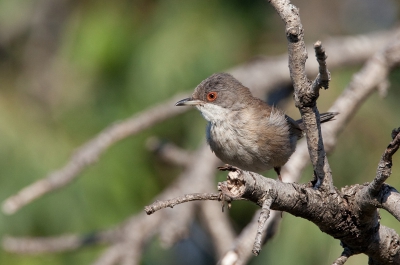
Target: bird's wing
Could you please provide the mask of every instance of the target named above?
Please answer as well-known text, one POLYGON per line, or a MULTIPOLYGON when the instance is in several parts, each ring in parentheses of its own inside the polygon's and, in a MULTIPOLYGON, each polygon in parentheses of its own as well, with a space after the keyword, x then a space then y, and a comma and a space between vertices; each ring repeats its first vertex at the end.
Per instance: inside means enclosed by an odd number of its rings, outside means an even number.
POLYGON ((302 138, 303 136, 303 126, 302 121, 301 119, 297 121, 286 115, 285 116, 285 117, 290 127, 291 132, 298 137, 298 139, 302 138))

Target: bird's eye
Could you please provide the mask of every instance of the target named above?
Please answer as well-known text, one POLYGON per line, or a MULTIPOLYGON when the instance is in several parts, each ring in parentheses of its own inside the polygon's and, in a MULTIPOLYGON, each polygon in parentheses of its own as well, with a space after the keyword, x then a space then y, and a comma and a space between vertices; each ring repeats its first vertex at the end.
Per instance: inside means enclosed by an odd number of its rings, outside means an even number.
POLYGON ((216 100, 217 96, 217 92, 209 92, 207 95, 207 100, 211 102, 215 100, 216 100))

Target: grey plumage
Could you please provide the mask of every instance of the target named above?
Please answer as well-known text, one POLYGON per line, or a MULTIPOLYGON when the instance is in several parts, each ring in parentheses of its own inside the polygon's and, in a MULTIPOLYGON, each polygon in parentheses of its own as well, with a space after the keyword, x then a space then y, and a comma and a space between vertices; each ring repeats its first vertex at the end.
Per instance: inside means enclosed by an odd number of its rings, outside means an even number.
MULTIPOLYGON (((196 88, 191 98, 178 101, 177 106, 188 105, 196 106, 208 122, 206 133, 207 141, 212 151, 224 162, 243 169, 258 172, 274 168, 280 175, 280 167, 284 165, 295 150, 297 141, 303 136, 303 124, 301 119, 296 121, 291 118, 278 109, 270 106, 261 100, 252 96, 251 92, 230 74, 224 73, 219 73, 211 76, 200 83, 196 88)), ((331 121, 337 113, 325 113, 320 115, 321 122, 331 121)))

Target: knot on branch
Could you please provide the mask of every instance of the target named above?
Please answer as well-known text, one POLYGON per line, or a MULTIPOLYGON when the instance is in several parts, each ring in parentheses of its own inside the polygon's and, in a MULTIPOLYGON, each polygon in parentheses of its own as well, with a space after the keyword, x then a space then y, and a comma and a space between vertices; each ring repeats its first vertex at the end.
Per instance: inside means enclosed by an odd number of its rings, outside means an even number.
POLYGON ((303 31, 303 29, 301 27, 297 26, 295 27, 291 27, 287 28, 286 33, 287 38, 289 42, 294 43, 298 43, 296 42, 300 41, 303 31))
POLYGON ((242 175, 242 170, 236 167, 229 165, 224 165, 226 166, 218 167, 219 170, 224 171, 229 171, 227 178, 227 181, 218 184, 218 190, 223 194, 228 196, 232 198, 238 198, 242 196, 245 192, 246 187, 244 179, 242 175))
POLYGON ((300 94, 296 97, 295 95, 295 103, 296 107, 300 109, 309 108, 314 108, 316 105, 316 100, 318 99, 319 95, 319 91, 308 90, 305 88, 306 89, 302 89, 302 91, 297 94, 300 94))

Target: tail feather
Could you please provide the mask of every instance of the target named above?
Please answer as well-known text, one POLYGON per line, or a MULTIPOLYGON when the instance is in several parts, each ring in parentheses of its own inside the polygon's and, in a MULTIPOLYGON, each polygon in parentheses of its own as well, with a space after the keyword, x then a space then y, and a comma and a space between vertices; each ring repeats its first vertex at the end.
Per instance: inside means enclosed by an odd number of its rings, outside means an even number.
POLYGON ((333 120, 335 116, 339 114, 338 112, 328 112, 320 114, 320 122, 322 123, 327 122, 333 120))
MULTIPOLYGON (((320 114, 320 122, 323 123, 333 120, 334 120, 334 117, 340 113, 337 112, 328 112, 320 114)), ((300 119, 295 121, 297 122, 297 123, 301 129, 302 130, 304 130, 304 126, 303 121, 304 120, 300 119)))

